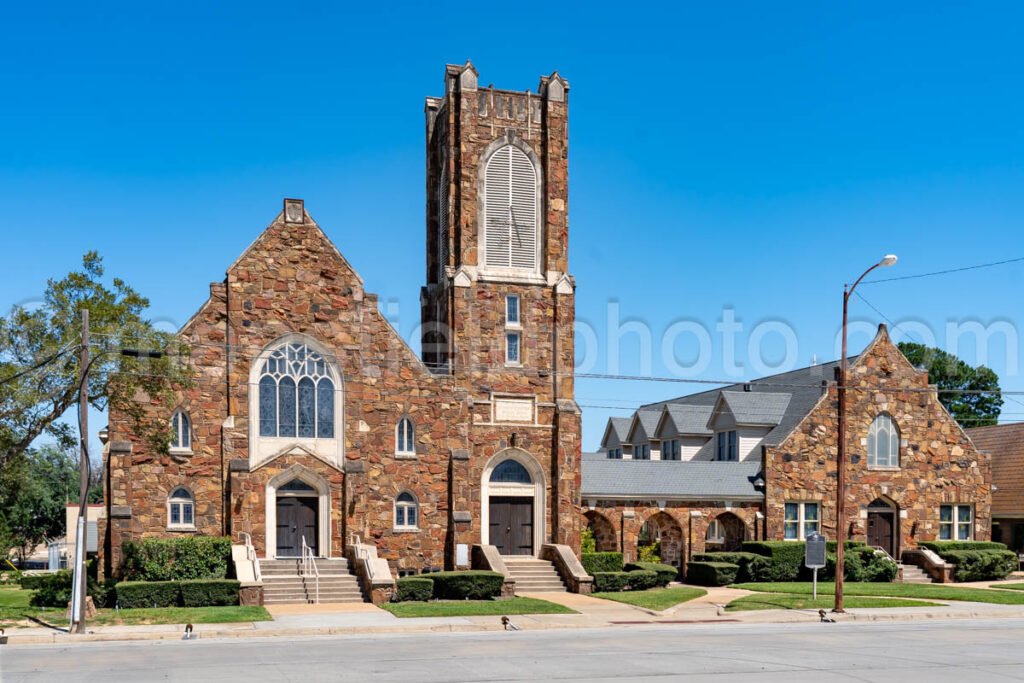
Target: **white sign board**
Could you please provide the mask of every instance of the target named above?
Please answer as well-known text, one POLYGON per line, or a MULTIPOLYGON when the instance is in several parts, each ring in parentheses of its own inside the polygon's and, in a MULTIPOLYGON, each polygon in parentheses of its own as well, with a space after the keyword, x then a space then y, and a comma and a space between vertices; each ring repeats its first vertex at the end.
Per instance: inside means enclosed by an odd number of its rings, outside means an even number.
POLYGON ((534 423, 534 418, 533 413, 534 407, 534 403, 532 399, 522 399, 496 398, 494 401, 494 422, 534 423))
POLYGON ((456 545, 456 565, 461 567, 470 565, 469 556, 469 545, 461 543, 456 545))

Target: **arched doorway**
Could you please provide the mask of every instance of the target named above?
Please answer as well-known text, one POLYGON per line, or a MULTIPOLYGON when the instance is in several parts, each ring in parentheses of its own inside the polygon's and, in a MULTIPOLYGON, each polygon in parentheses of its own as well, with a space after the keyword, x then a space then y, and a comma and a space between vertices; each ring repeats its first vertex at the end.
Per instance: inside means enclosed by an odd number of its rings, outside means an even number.
POLYGON ((614 528, 611 522, 603 515, 592 510, 585 513, 586 525, 591 532, 595 542, 595 552, 615 552, 619 551, 619 542, 614 528))
POLYGON ((742 520, 734 514, 726 512, 716 516, 709 524, 705 540, 706 551, 724 551, 729 552, 741 549, 746 535, 746 527, 742 520))
POLYGON ((672 516, 664 512, 658 512, 649 518, 641 527, 638 540, 637 560, 640 556, 640 546, 648 546, 653 543, 656 547, 656 552, 662 563, 681 568, 683 557, 683 533, 681 527, 672 516))
POLYGON ((893 557, 897 557, 898 550, 896 543, 897 537, 898 511, 896 505, 891 501, 882 497, 878 497, 867 506, 867 541, 868 545, 881 548, 893 557))
POLYGON ((494 545, 502 555, 536 555, 542 545, 544 536, 544 485, 543 472, 534 457, 519 449, 506 449, 492 458, 484 469, 482 478, 481 515, 483 544, 494 545))
POLYGON ((266 493, 267 502, 266 551, 267 557, 293 558, 302 556, 303 540, 316 557, 330 557, 330 489, 328 483, 316 473, 297 465, 279 474, 268 483, 266 493))

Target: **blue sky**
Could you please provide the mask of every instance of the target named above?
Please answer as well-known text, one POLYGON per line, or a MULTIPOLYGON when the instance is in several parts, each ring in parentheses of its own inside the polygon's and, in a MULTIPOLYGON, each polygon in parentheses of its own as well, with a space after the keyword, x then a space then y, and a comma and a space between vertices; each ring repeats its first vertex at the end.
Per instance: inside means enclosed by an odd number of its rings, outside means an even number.
MULTIPOLYGON (((173 326, 186 320, 235 257, 280 210, 282 196, 299 197, 380 298, 404 336, 416 325, 423 272, 423 97, 442 94, 443 64, 474 60, 482 83, 513 89, 536 88, 539 75, 557 70, 571 81, 570 202, 571 270, 577 278, 577 313, 598 341, 591 371, 740 380, 785 360, 800 365, 836 357, 842 286, 887 252, 898 253, 901 263, 881 276, 906 275, 1024 256, 1024 56, 1019 48, 1020 4, 912 3, 681 3, 658 7, 559 3, 495 5, 381 3, 352 10, 339 3, 167 3, 52 3, 42 7, 7 7, 0 56, 0 200, 3 204, 0 306, 38 298, 46 279, 74 268, 85 250, 99 249, 109 269, 152 298, 152 316, 173 326), (670 324, 686 320, 708 330, 714 344, 706 364, 678 372, 699 356, 694 335, 679 336, 675 364, 664 362, 660 341, 670 324), (609 302, 622 320, 640 320, 652 333, 653 361, 645 368, 635 335, 625 335, 615 359, 608 356, 609 302), (763 353, 747 357, 751 332, 762 322, 783 323, 797 341, 788 360, 777 331, 762 335, 763 353), (736 363, 727 362, 716 324, 730 314, 739 322, 736 363)), ((946 276, 863 286, 863 295, 904 330, 934 329, 938 345, 948 348, 947 323, 1020 329, 1022 263, 946 276)), ((580 379, 576 397, 584 407, 585 449, 595 448, 608 414, 626 414, 638 404, 696 390, 692 385, 580 379)), ((986 361, 1003 376, 1003 388, 1024 391, 1024 353, 995 333, 986 361)), ((872 327, 881 317, 858 299, 850 315, 872 327)), ((1024 403, 1006 402, 1004 420, 1024 420, 1024 403)), ((968 336, 957 348, 969 362, 981 359, 968 336)), ((854 351, 869 339, 863 326, 850 337, 854 351)))

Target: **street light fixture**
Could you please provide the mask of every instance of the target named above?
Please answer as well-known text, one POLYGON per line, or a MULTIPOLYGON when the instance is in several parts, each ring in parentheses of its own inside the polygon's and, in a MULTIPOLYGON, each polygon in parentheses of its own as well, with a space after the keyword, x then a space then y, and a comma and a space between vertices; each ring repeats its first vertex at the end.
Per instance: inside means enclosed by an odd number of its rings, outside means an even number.
POLYGON ((880 261, 869 268, 856 280, 852 286, 844 285, 842 327, 842 340, 838 394, 838 446, 837 450, 836 535, 836 561, 834 606, 833 611, 840 613, 845 611, 843 607, 844 573, 844 547, 847 534, 845 516, 845 466, 846 444, 846 395, 847 373, 847 339, 848 305, 850 297, 857 286, 871 272, 877 268, 893 266, 899 258, 893 254, 887 254, 880 261))

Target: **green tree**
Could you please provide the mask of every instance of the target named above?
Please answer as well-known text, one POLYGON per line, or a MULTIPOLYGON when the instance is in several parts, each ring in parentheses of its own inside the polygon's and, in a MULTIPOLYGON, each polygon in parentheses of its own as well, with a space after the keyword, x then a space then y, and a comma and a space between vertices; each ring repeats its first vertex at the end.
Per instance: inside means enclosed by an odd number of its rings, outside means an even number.
POLYGON ((937 385, 941 402, 957 421, 966 428, 997 424, 1004 398, 1000 395, 999 378, 994 371, 984 366, 973 367, 954 355, 940 349, 914 343, 902 342, 897 345, 911 363, 928 371, 930 383, 937 385))
POLYGON ((81 309, 89 309, 93 362, 89 375, 88 399, 94 407, 115 409, 128 417, 137 433, 157 449, 165 450, 170 438, 169 424, 148 407, 153 403, 171 405, 174 387, 187 387, 191 381, 182 345, 170 334, 156 331, 143 315, 149 301, 117 277, 107 285, 101 258, 95 251, 84 255, 82 270, 72 272, 62 278, 49 280, 39 306, 14 306, 7 318, 0 318, 0 468, 28 450, 39 436, 48 435, 61 447, 71 447, 78 434, 69 423, 60 419, 78 400, 79 345, 81 330, 81 309), (158 360, 121 357, 116 351, 123 348, 159 349, 171 354, 158 360), (23 371, 43 363, 37 371, 23 371))
POLYGON ((13 548, 22 562, 40 542, 65 535, 65 506, 70 497, 77 498, 79 477, 75 450, 65 451, 53 443, 37 449, 31 449, 12 458, 0 473, 0 550, 5 558, 13 548))

